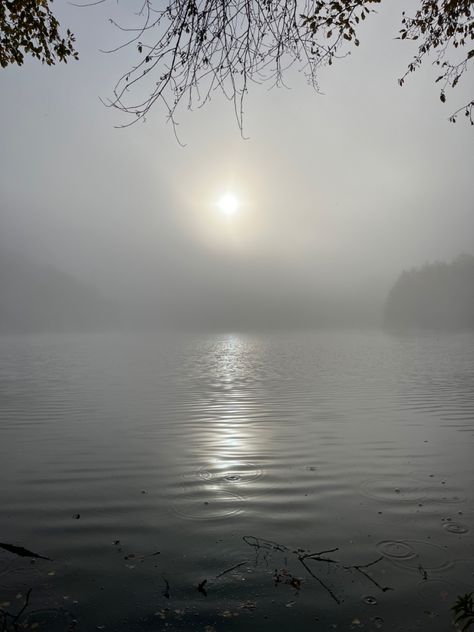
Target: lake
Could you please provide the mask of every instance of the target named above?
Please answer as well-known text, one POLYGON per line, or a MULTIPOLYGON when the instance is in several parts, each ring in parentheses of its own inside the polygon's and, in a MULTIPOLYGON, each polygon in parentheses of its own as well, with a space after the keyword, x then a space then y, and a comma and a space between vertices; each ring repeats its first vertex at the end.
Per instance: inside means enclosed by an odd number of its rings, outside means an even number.
POLYGON ((272 335, 198 335, 108 334, 0 336, 0 541, 51 559, 34 558, 0 547, 0 607, 15 616, 26 605, 18 620, 28 629, 55 631, 78 630, 152 631, 399 630, 445 631, 452 629, 450 609, 458 595, 474 590, 474 334, 398 336, 375 332, 322 332, 272 335))

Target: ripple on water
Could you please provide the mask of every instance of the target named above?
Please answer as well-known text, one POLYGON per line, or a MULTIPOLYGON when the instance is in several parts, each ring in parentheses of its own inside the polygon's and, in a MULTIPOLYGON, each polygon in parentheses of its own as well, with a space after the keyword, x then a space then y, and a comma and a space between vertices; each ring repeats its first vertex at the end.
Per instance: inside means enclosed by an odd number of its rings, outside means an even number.
POLYGON ((206 487, 195 489, 193 493, 185 492, 176 496, 176 500, 172 506, 174 512, 180 516, 188 519, 197 520, 218 519, 236 515, 242 511, 244 501, 243 497, 231 492, 223 490, 212 490, 206 487))
POLYGON ((360 488, 363 495, 372 499, 387 502, 399 503, 414 502, 420 502, 423 498, 418 485, 415 481, 407 480, 404 481, 381 478, 382 479, 369 480, 362 483, 360 488))
POLYGON ((458 522, 446 522, 443 526, 444 529, 449 532, 454 534, 458 534, 459 535, 468 533, 470 529, 469 528, 468 526, 458 522))
POLYGON ((240 461, 223 462, 217 462, 204 466, 198 470, 198 476, 206 482, 237 484, 244 484, 255 480, 262 476, 263 472, 256 464, 250 462, 240 461))
POLYGON ((466 498, 454 488, 443 484, 436 485, 432 483, 427 486, 420 486, 420 482, 414 479, 410 479, 403 481, 383 478, 365 481, 361 484, 360 489, 363 495, 369 498, 380 501, 397 504, 407 503, 454 504, 466 502, 466 498))
POLYGON ((408 560, 414 558, 416 555, 416 551, 407 543, 402 541, 387 540, 377 543, 377 549, 381 555, 389 559, 400 560, 408 560))
POLYGON ((474 559, 467 558, 465 559, 458 559, 454 561, 453 565, 453 569, 451 574, 455 580, 464 586, 471 590, 474 585, 474 559))
POLYGON ((64 632, 64 630, 71 629, 71 625, 73 621, 73 616, 66 610, 59 608, 46 608, 32 611, 26 616, 24 621, 26 629, 46 629, 50 632, 64 632))
POLYGON ((431 605, 438 606, 444 602, 449 603, 453 601, 458 593, 459 589, 452 583, 443 579, 434 578, 436 579, 428 579, 419 583, 417 589, 418 595, 426 605, 431 605))
POLYGON ((458 493, 444 490, 448 492, 441 495, 437 495, 434 499, 431 495, 428 499, 434 503, 447 504, 455 504, 462 503, 466 502, 466 497, 458 493))
POLYGON ((7 574, 10 569, 11 565, 11 560, 8 559, 6 553, 5 555, 0 552, 0 577, 5 574, 7 574))
POLYGON ((452 566, 454 562, 448 559, 446 549, 433 543, 415 540, 406 540, 398 541, 386 540, 378 543, 377 548, 380 554, 396 563, 399 563, 401 567, 425 571, 443 571, 448 569, 452 566))
POLYGON ((459 488, 447 483, 447 476, 427 471, 413 472, 409 475, 415 480, 423 483, 423 501, 427 503, 438 504, 453 504, 466 502, 466 496, 462 494, 459 488))
POLYGON ((41 560, 26 560, 7 553, 4 554, 0 553, 0 588, 5 588, 14 584, 19 585, 23 584, 28 585, 32 583, 34 579, 41 578, 44 574, 45 562, 41 560))

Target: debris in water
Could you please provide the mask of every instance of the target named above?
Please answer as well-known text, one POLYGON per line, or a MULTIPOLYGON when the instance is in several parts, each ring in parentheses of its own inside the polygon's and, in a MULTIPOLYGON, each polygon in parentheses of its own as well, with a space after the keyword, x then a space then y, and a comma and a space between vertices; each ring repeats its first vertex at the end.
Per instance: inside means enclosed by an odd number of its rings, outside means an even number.
POLYGON ((162 593, 163 596, 168 599, 170 598, 170 587, 169 583, 167 579, 163 577, 163 579, 165 583, 165 588, 162 593))
POLYGON ((23 557, 28 557, 47 560, 48 561, 52 561, 51 558, 37 554, 23 547, 0 542, 0 547, 9 552, 17 555, 23 557))
POLYGON ((426 610, 425 609, 424 614, 431 619, 437 618, 439 615, 435 612, 430 610, 426 610))
POLYGON ((292 587, 296 590, 299 590, 301 587, 302 580, 299 578, 291 574, 291 573, 287 568, 278 570, 275 568, 274 579, 275 586, 279 584, 279 583, 283 583, 292 587))
POLYGON ((207 579, 205 579, 199 583, 197 587, 197 590, 205 596, 207 596, 207 592, 206 591, 205 586, 207 582, 207 579))
POLYGON ((421 576, 423 581, 427 581, 428 580, 428 576, 427 572, 421 564, 421 562, 418 567, 418 570, 421 576))
POLYGON ((242 602, 239 606, 239 608, 243 609, 252 610, 256 608, 256 602, 249 600, 242 602))
POLYGON ((237 612, 233 612, 229 610, 225 610, 217 613, 223 618, 228 619, 239 616, 239 613, 237 612))

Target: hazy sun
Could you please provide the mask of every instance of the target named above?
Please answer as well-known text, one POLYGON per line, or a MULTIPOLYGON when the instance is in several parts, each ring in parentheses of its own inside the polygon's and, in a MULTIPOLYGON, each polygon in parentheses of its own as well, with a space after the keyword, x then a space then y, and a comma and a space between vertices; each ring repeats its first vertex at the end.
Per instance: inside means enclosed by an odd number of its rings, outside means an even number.
POLYGON ((224 214, 228 216, 234 215, 238 211, 239 207, 239 202, 236 196, 232 193, 229 192, 224 194, 218 199, 217 206, 220 211, 224 214))

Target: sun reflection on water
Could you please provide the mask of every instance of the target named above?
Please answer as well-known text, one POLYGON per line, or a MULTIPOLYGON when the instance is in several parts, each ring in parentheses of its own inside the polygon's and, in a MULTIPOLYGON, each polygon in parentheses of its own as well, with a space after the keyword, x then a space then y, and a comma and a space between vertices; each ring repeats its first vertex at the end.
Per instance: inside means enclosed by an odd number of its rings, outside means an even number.
POLYGON ((257 425, 255 421, 256 405, 250 383, 251 375, 255 375, 251 342, 245 338, 232 334, 220 339, 213 349, 212 360, 212 380, 214 393, 213 406, 209 420, 212 430, 208 435, 209 439, 207 447, 209 456, 206 465, 200 471, 201 477, 208 482, 219 486, 230 485, 235 486, 247 483, 261 476, 262 471, 258 464, 254 462, 256 457, 255 453, 258 442, 256 434, 257 425))

